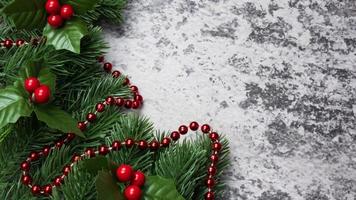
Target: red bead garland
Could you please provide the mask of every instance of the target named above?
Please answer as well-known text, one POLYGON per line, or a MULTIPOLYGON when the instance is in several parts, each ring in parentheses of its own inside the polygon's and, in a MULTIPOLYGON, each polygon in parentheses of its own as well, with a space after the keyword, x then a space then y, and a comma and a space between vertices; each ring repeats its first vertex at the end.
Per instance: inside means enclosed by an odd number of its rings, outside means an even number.
MULTIPOLYGON (((54 187, 58 187, 63 183, 64 177, 70 173, 73 165, 86 157, 87 158, 95 157, 97 155, 106 155, 110 152, 120 150, 123 144, 126 148, 132 148, 136 145, 139 149, 144 150, 148 149, 153 150, 157 150, 162 147, 168 147, 172 141, 177 141, 180 137, 180 135, 185 135, 189 129, 194 131, 199 129, 199 124, 196 122, 191 122, 189 126, 183 125, 179 126, 178 130, 171 133, 169 137, 164 137, 161 142, 154 140, 150 142, 143 140, 136 141, 130 138, 126 139, 125 142, 113 141, 110 147, 103 145, 99 146, 97 152, 92 148, 86 149, 84 153, 80 155, 74 154, 72 158, 72 163, 63 167, 62 175, 55 178, 52 183, 41 187, 37 185, 32 185, 32 179, 28 172, 30 168, 30 162, 36 160, 41 156, 47 156, 53 148, 60 148, 75 138, 74 133, 68 133, 66 138, 56 141, 54 147, 45 146, 41 152, 32 152, 27 160, 22 163, 20 167, 23 172, 21 179, 21 182, 31 188, 32 193, 35 195, 41 194, 50 195, 54 187)), ((210 157, 210 163, 207 168, 207 175, 206 184, 208 188, 208 192, 204 195, 206 200, 214 200, 214 195, 212 189, 216 183, 213 176, 217 174, 216 165, 218 161, 218 154, 221 150, 222 146, 220 142, 218 133, 212 132, 210 126, 206 124, 201 126, 201 130, 203 133, 207 133, 211 141, 212 153, 210 157)), ((124 100, 123 98, 107 97, 104 102, 97 104, 95 108, 96 112, 94 113, 89 113, 86 117, 87 121, 77 123, 79 127, 84 130, 89 122, 95 121, 97 117, 96 114, 104 111, 106 105, 124 106, 128 108, 135 108, 140 106, 143 99, 139 94, 137 86, 129 86, 134 94, 134 100, 124 100), (139 103, 139 106, 134 106, 134 102, 139 103)), ((124 192, 125 197, 128 199, 140 198, 142 190, 137 186, 142 186, 144 183, 144 174, 139 171, 134 172, 131 167, 131 172, 122 173, 122 169, 118 175, 119 168, 116 174, 124 181, 131 181, 131 185, 127 186, 124 192)), ((122 75, 117 71, 113 71, 113 77, 116 78, 122 75)), ((130 84, 130 80, 126 78, 124 84, 125 85, 130 84)), ((108 70, 107 66, 104 70, 110 73, 112 69, 108 70)))

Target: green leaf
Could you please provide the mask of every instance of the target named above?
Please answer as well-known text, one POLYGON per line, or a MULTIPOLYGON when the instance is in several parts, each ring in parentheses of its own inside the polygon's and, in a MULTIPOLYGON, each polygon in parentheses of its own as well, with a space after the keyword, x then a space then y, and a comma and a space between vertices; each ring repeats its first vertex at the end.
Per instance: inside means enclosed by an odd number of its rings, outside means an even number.
POLYGON ((103 156, 98 156, 96 157, 84 160, 81 163, 81 168, 85 171, 91 174, 97 175, 98 171, 104 170, 108 170, 109 168, 109 162, 107 158, 103 156))
POLYGON ((95 6, 99 1, 100 0, 64 0, 63 3, 64 4, 68 4, 72 6, 74 10, 75 14, 83 14, 90 10, 93 10, 95 6))
POLYGON ((0 128, 1 128, 10 123, 15 123, 20 117, 25 116, 27 117, 30 116, 33 110, 30 103, 29 104, 29 100, 24 98, 21 93, 18 89, 12 86, 4 89, 0 90, 0 128))
POLYGON ((46 66, 42 58, 39 60, 32 60, 28 61, 21 69, 20 72, 21 82, 18 84, 16 83, 17 86, 23 85, 24 81, 29 77, 36 77, 39 79, 40 83, 49 86, 51 90, 52 95, 53 94, 55 93, 56 75, 51 72, 50 68, 46 66))
POLYGON ((71 51, 75 53, 80 53, 80 46, 81 40, 87 33, 88 35, 88 30, 87 26, 84 21, 83 21, 78 18, 74 18, 74 19, 67 21, 66 21, 64 26, 56 29, 47 24, 43 31, 43 35, 47 37, 47 43, 48 45, 52 45, 54 46, 56 50, 65 49, 71 51))
POLYGON ((122 200, 124 199, 122 193, 120 193, 119 188, 111 173, 107 171, 99 171, 98 175, 96 179, 96 183, 97 199, 100 200, 122 200))
POLYGON ((45 5, 46 0, 13 0, 13 1, 6 5, 3 10, 4 15, 9 18, 13 22, 17 29, 22 29, 31 30, 36 28, 40 29, 43 28, 46 22, 46 18, 45 5))
POLYGON ((61 131, 65 133, 71 132, 82 137, 84 137, 83 133, 77 128, 77 123, 75 119, 71 117, 68 113, 53 105, 48 104, 46 105, 36 105, 35 108, 35 112, 39 120, 44 122, 50 127, 61 131))
POLYGON ((184 199, 178 192, 176 188, 175 184, 173 180, 164 178, 159 176, 148 176, 144 187, 143 190, 143 199, 146 200, 167 200, 165 199, 174 200, 184 200, 184 199))

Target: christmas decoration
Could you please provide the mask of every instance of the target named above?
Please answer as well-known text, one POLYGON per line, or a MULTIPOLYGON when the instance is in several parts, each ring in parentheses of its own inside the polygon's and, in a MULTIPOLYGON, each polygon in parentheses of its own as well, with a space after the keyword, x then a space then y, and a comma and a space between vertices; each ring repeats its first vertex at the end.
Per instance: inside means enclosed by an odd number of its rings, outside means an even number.
POLYGON ((148 119, 134 114, 126 113, 127 108, 134 110, 143 106, 144 99, 135 85, 102 56, 107 48, 101 36, 100 27, 95 25, 97 20, 104 19, 114 22, 120 22, 124 1, 120 0, 107 1, 91 0, 46 0, 31 1, 25 0, 0 1, 3 19, 0 23, 0 63, 1 67, 0 86, 0 165, 3 169, 0 173, 0 189, 7 192, 0 194, 0 199, 97 199, 102 200, 127 199, 131 200, 142 199, 150 200, 161 199, 215 199, 223 187, 222 172, 228 165, 228 152, 227 141, 208 124, 200 124, 194 121, 168 133, 155 131, 148 119), (182 139, 191 130, 197 133, 196 139, 182 139))

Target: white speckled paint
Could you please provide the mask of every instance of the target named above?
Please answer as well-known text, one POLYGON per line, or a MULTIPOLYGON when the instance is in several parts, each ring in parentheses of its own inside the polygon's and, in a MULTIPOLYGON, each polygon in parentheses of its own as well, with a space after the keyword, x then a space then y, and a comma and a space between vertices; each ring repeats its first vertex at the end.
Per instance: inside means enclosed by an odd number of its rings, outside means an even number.
POLYGON ((266 200, 289 199, 336 199, 351 200, 356 199, 356 133, 355 129, 356 83, 355 51, 356 45, 356 5, 351 1, 302 1, 268 0, 264 1, 248 0, 239 1, 235 0, 158 0, 138 1, 130 1, 125 13, 125 22, 122 27, 105 26, 105 36, 111 47, 107 59, 112 60, 116 68, 129 75, 131 79, 140 89, 145 99, 145 104, 141 112, 153 121, 157 129, 172 130, 193 120, 210 123, 214 129, 226 135, 230 141, 232 165, 228 178, 228 188, 222 199, 255 199, 266 200))

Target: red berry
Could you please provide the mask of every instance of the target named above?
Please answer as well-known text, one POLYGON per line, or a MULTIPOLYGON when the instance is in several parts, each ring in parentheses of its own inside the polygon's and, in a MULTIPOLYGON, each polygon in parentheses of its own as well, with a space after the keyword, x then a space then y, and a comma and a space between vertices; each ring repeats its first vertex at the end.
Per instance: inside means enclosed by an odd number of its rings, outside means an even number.
POLYGON ((98 103, 96 106, 96 111, 101 112, 103 112, 105 109, 105 105, 102 103, 98 103))
POLYGON ((123 106, 125 104, 125 100, 122 98, 117 98, 116 101, 116 105, 119 106, 123 106))
POLYGON ((99 154, 100 155, 105 155, 109 153, 109 149, 106 145, 102 145, 98 148, 99 154))
POLYGON ((112 144, 112 150, 115 150, 116 151, 120 149, 121 147, 121 143, 118 141, 113 141, 112 144))
POLYGON ((9 48, 11 48, 13 45, 13 41, 10 39, 5 39, 3 43, 4 47, 9 48))
POLYGON ((134 100, 137 101, 142 102, 143 101, 143 97, 141 95, 137 94, 136 96, 135 94, 134 100))
POLYGON ((62 171, 64 175, 66 175, 67 176, 71 170, 71 169, 70 165, 65 165, 67 166, 64 166, 62 171))
POLYGON ((45 85, 42 85, 36 89, 35 90, 33 94, 33 98, 34 102, 40 104, 44 104, 48 102, 50 98, 51 92, 49 87, 45 85))
POLYGON ((188 127, 184 125, 181 125, 178 130, 180 134, 184 135, 185 134, 188 132, 188 127))
POLYGON ((139 187, 143 186, 145 182, 145 177, 144 173, 141 172, 141 171, 138 171, 134 172, 134 173, 133 177, 131 181, 131 185, 135 185, 139 187))
POLYGON ((42 152, 44 156, 48 156, 51 150, 51 147, 49 146, 44 146, 42 150, 42 152))
POLYGON ((21 179, 21 182, 25 185, 31 184, 32 180, 32 178, 28 175, 23 175, 21 179))
POLYGON ((92 122, 96 120, 96 115, 93 113, 88 113, 86 117, 86 119, 90 122, 92 122))
POLYGON ((138 91, 138 87, 134 85, 130 86, 131 91, 133 92, 137 92, 138 91))
POLYGON ((118 71, 116 70, 112 72, 112 76, 115 78, 117 78, 122 74, 118 71))
POLYGON ((44 190, 45 195, 50 195, 52 192, 52 186, 48 184, 49 185, 45 185, 43 188, 43 192, 44 190))
POLYGON ((61 16, 59 15, 50 15, 47 19, 48 24, 55 28, 56 28, 60 27, 63 23, 63 20, 61 16))
POLYGON ((127 200, 139 200, 141 197, 142 192, 140 188, 138 186, 134 185, 130 185, 126 187, 124 191, 124 195, 127 200))
POLYGON ((140 141, 139 141, 138 145, 139 149, 143 150, 147 148, 148 146, 147 142, 143 140, 142 140, 140 141))
POLYGON ((85 131, 87 127, 87 126, 85 122, 78 122, 77 126, 81 131, 85 131))
POLYGON ((68 20, 68 19, 72 18, 73 14, 74 16, 74 11, 72 6, 67 4, 63 5, 60 9, 60 16, 64 19, 68 20))
POLYGON ((217 142, 214 142, 212 145, 212 149, 216 151, 220 151, 222 147, 221 143, 217 142))
POLYGON ((205 200, 214 200, 214 193, 212 192, 207 192, 205 195, 205 200))
POLYGON ((30 163, 26 161, 25 161, 23 162, 22 162, 20 166, 21 170, 26 171, 28 171, 30 168, 30 163))
POLYGON ((161 143, 163 147, 168 147, 171 141, 169 138, 165 137, 165 139, 164 137, 161 143))
POLYGON ((16 42, 16 46, 20 47, 21 46, 26 42, 22 39, 17 39, 16 42))
POLYGON ((106 64, 105 62, 103 67, 106 72, 110 72, 111 71, 113 66, 112 65, 112 64, 107 62, 106 64))
POLYGON ((39 194, 41 190, 40 186, 36 185, 33 185, 31 189, 32 194, 35 195, 39 194))
POLYGON ((127 148, 131 148, 135 143, 133 139, 129 138, 127 140, 126 138, 125 144, 127 148))
POLYGON ((108 105, 112 105, 116 103, 115 100, 112 96, 108 96, 105 100, 105 101, 108 105))
POLYGON ((133 175, 133 170, 131 166, 129 165, 128 165, 123 164, 119 166, 116 171, 116 176, 120 182, 125 182, 130 181, 133 175))
POLYGON ((210 127, 208 124, 203 124, 205 125, 202 125, 201 129, 203 133, 209 133, 211 128, 210 127))
POLYGON ((173 140, 175 141, 179 139, 180 137, 180 136, 179 132, 175 131, 173 131, 170 136, 172 139, 173 140))
POLYGON ((32 93, 39 87, 40 87, 40 81, 35 77, 30 77, 26 79, 24 83, 24 86, 27 92, 32 93))
POLYGON ((132 100, 126 100, 125 103, 125 107, 128 109, 132 108, 132 100))
POLYGON ((45 5, 45 8, 48 14, 52 15, 57 14, 59 14, 61 6, 58 0, 48 0, 45 5))
POLYGON ((89 157, 95 157, 95 152, 93 148, 88 148, 85 150, 85 154, 89 157))
POLYGON ((199 126, 200 125, 196 122, 194 121, 192 122, 191 122, 189 126, 191 130, 195 131, 198 130, 199 126))
POLYGON ((53 184, 56 186, 60 186, 61 185, 63 180, 61 176, 58 176, 54 179, 53 184))
POLYGON ((209 134, 210 139, 214 141, 219 139, 219 137, 218 133, 214 132, 213 132, 209 134))
POLYGON ((134 109, 138 109, 140 106, 140 102, 135 100, 132 102, 132 108, 134 109))
POLYGON ((158 150, 160 146, 159 142, 155 140, 154 140, 150 142, 149 146, 151 150, 158 150))

